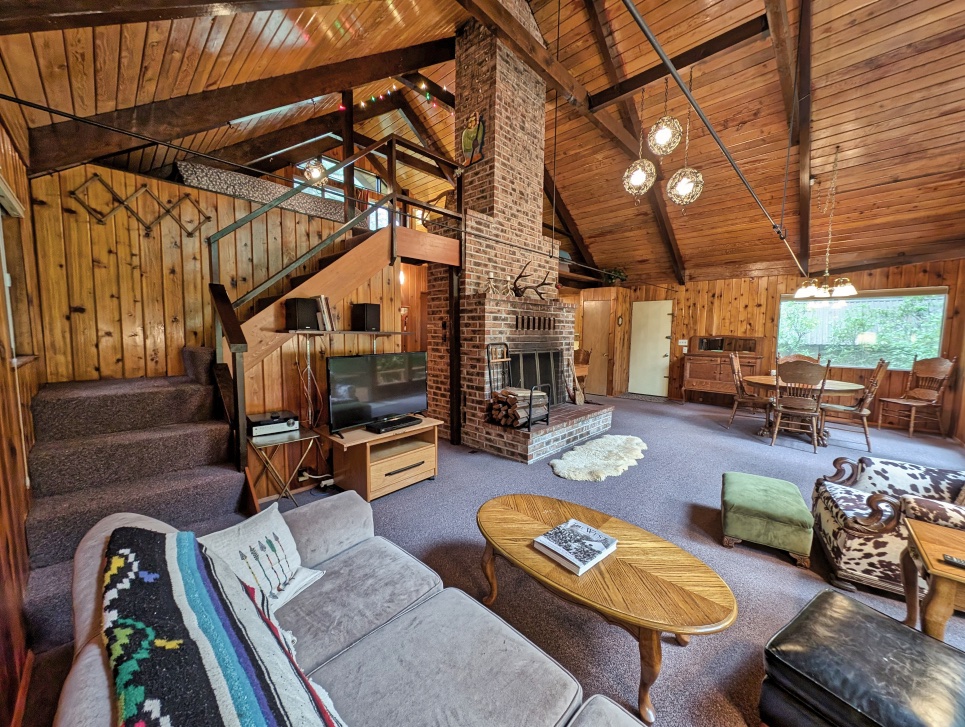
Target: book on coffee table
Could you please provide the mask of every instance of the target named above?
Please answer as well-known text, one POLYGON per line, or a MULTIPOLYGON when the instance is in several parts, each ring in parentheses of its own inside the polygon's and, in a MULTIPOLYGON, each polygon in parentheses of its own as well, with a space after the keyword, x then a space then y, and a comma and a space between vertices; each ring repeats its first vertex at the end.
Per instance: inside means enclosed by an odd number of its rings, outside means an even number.
POLYGON ((617 540, 596 529, 577 520, 571 519, 534 539, 534 546, 543 553, 578 575, 581 575, 616 550, 617 540))

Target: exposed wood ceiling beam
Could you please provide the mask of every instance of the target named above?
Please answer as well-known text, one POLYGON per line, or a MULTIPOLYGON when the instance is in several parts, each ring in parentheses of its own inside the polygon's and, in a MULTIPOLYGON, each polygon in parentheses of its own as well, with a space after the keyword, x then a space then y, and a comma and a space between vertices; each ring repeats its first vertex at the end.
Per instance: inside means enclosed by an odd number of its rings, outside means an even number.
POLYGON ((798 99, 799 141, 798 145, 799 163, 799 220, 800 238, 799 261, 806 274, 810 274, 811 195, 811 58, 812 12, 811 0, 801 0, 798 45, 797 69, 798 77, 798 99))
MULTIPOLYGON (((399 109, 410 129, 422 145, 431 151, 444 156, 448 156, 441 141, 433 131, 423 120, 416 109, 400 94, 401 103, 399 109)), ((456 181, 452 171, 446 166, 439 163, 439 169, 452 186, 456 187, 456 181)))
POLYGON ((0 34, 8 34, 32 32, 206 16, 216 16, 268 10, 280 10, 349 4, 353 4, 358 0, 221 0, 217 2, 210 0, 83 0, 21 0, 0 3, 0 34))
MULTIPOLYGON (((595 113, 591 110, 589 102, 590 97, 584 86, 497 0, 457 0, 475 19, 489 29, 551 87, 555 89, 581 115, 588 120, 606 137, 614 142, 631 159, 637 159, 639 141, 613 116, 604 110, 595 113)), ((657 222, 658 233, 672 260, 679 260, 679 253, 670 220, 657 185, 646 195, 657 222)), ((644 154, 654 162, 659 170, 659 163, 645 146, 644 154)), ((675 266, 674 274, 679 278, 684 275, 682 266, 678 272, 675 266)))
MULTIPOLYGON (((299 163, 314 156, 309 147, 314 143, 341 133, 343 112, 335 111, 286 127, 209 152, 223 160, 227 169, 233 164, 246 164, 267 172, 276 170, 293 163, 299 163)), ((371 103, 366 103, 365 108, 355 108, 355 122, 359 123, 398 109, 398 95, 392 95, 371 103)), ((212 164, 209 160, 198 159, 199 163, 212 164)))
MULTIPOLYGON (((764 0, 767 20, 775 53, 785 110, 789 125, 794 123, 796 116, 794 109, 795 104, 793 47, 787 8, 785 0, 764 0)), ((797 138, 797 128, 791 130, 792 138, 797 138)))
POLYGON ((687 273, 675 234, 666 207, 666 201, 659 189, 660 178, 658 174, 658 180, 650 192, 650 198, 653 204, 659 209, 659 213, 655 215, 655 221, 667 248, 670 254, 672 268, 674 277, 678 284, 685 285, 687 278, 687 273))
POLYGON ((455 111, 455 98, 454 94, 441 87, 433 81, 422 74, 417 72, 413 72, 395 76, 396 80, 400 83, 424 97, 427 92, 440 105, 451 111, 455 111))
MULTIPOLYGON (((768 30, 766 15, 761 15, 713 38, 700 45, 679 54, 671 59, 676 68, 681 69, 761 35, 768 30)), ((646 85, 662 79, 669 74, 664 65, 658 65, 591 95, 588 101, 589 108, 596 112, 607 106, 630 98, 646 85)))
MULTIPOLYGON (((397 163, 405 165, 429 175, 442 179, 446 179, 434 162, 425 161, 411 153, 404 152, 397 148, 395 155, 397 163)), ((356 145, 362 148, 369 147, 377 141, 356 131, 354 135, 356 145)), ((374 152, 374 155, 385 157, 387 156, 384 148, 374 152)))
MULTIPOLYGON (((454 39, 449 38, 406 48, 340 62, 307 70, 96 115, 91 120, 113 127, 132 131, 163 141, 181 138, 222 126, 230 121, 383 79, 402 72, 453 59, 455 54, 454 39)), ((132 137, 77 121, 69 121, 30 129, 31 162, 30 173, 34 175, 82 164, 95 158, 122 152, 135 144, 132 137)))
MULTIPOLYGON (((606 15, 603 0, 583 0, 598 50, 602 58, 604 69, 611 84, 617 84, 624 79, 624 74, 617 64, 619 55, 609 22, 606 15)), ((623 99, 619 104, 619 110, 626 127, 635 137, 639 137, 641 122, 632 99, 623 99)))
POLYGON ((576 222, 557 189, 549 169, 544 166, 543 188, 546 196, 552 204, 555 198, 555 212, 566 228, 572 241, 586 264, 593 267, 597 266, 592 254, 581 233, 576 222))

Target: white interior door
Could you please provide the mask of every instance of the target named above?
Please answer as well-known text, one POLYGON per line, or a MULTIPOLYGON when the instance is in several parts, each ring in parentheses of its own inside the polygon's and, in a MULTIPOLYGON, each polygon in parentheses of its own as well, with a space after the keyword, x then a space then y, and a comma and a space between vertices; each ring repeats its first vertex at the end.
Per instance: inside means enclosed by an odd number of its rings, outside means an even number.
POLYGON ((673 306, 673 301, 650 301, 648 302, 634 302, 632 310, 630 354, 629 392, 648 395, 668 396, 669 387, 671 330, 673 306))

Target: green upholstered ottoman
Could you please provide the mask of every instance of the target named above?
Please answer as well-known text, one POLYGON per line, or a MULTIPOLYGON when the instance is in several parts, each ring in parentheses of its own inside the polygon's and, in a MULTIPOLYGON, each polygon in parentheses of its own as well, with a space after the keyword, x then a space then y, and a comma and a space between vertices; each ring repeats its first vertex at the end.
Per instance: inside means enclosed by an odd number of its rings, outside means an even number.
POLYGON ((787 481, 739 472, 725 472, 722 477, 721 509, 723 533, 723 544, 727 547, 732 547, 743 540, 788 551, 799 567, 809 568, 814 518, 796 485, 787 481))

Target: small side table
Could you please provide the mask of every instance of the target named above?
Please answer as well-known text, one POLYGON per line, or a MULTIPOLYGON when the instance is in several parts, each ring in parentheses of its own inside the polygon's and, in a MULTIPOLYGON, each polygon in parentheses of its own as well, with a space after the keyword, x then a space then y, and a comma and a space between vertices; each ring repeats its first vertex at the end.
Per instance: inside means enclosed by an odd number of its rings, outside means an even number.
POLYGON ((320 443, 320 434, 312 429, 301 427, 296 431, 250 438, 249 441, 256 454, 265 467, 252 485, 253 490, 266 475, 275 485, 281 497, 288 497, 298 507, 298 503, 291 492, 291 485, 297 481, 298 472, 314 446, 321 452, 320 443), (278 449, 283 445, 297 444, 302 447, 302 454, 298 463, 286 480, 274 465, 272 460, 278 449))
MULTIPOLYGON (((914 545, 930 578, 929 589, 921 605, 921 629, 925 634, 944 641, 945 627, 955 608, 956 602, 965 602, 965 570, 947 564, 942 560, 945 554, 965 559, 965 531, 925 522, 908 519, 906 523, 909 533, 909 547, 914 545)), ((919 616, 918 571, 908 547, 901 555, 901 570, 907 605, 906 625, 914 627, 919 616)))

